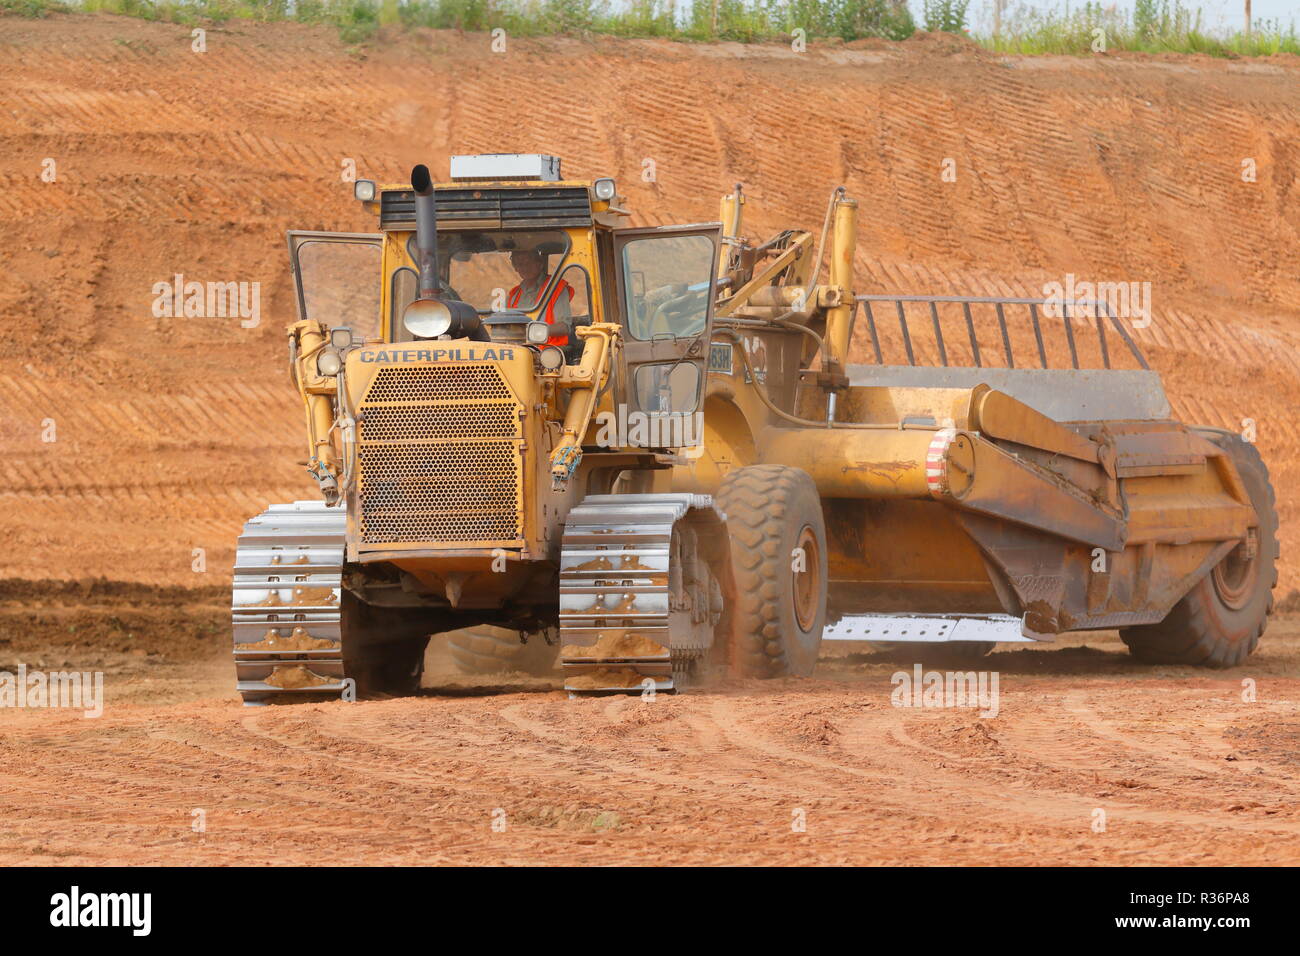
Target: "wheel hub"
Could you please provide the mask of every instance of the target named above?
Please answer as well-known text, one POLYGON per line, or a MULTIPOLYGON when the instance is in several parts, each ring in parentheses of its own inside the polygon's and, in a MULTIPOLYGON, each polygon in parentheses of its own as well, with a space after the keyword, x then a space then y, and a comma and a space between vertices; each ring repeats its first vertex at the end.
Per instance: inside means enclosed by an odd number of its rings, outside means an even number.
POLYGON ((816 535, 811 527, 805 525, 800 533, 794 557, 801 557, 803 570, 795 570, 792 576, 793 604, 798 625, 802 632, 811 631, 815 624, 819 605, 821 583, 819 579, 820 557, 816 535))
POLYGON ((1258 571, 1258 548, 1255 529, 1251 529, 1250 538, 1233 549, 1211 572, 1212 583, 1219 598, 1226 606, 1234 610, 1240 610, 1246 606, 1254 592, 1258 571))

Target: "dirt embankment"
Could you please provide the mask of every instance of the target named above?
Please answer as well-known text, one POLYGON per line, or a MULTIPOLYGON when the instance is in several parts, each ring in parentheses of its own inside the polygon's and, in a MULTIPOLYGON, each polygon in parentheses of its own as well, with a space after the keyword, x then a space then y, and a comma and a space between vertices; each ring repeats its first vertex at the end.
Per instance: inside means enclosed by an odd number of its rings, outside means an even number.
POLYGON ((270 502, 305 497, 299 411, 285 381, 281 327, 293 315, 281 237, 287 227, 371 230, 339 176, 350 161, 361 176, 397 180, 415 160, 443 164, 451 151, 546 151, 563 155, 570 174, 617 176, 643 223, 707 220, 732 182, 745 181, 755 233, 818 224, 830 187, 842 183, 862 202, 861 290, 1035 294, 1063 277, 1152 283, 1153 324, 1138 334, 1183 418, 1236 429, 1250 417, 1280 493, 1284 592, 1292 587, 1300 383, 1296 179, 1300 70, 1291 60, 1223 62, 1194 58, 1001 59, 951 41, 821 47, 799 56, 783 48, 598 40, 511 41, 507 54, 491 54, 486 37, 423 33, 368 52, 345 51, 330 30, 236 24, 208 31, 208 53, 191 53, 188 28, 107 17, 56 17, 39 22, 0 17, 0 499, 6 534, 0 557, 0 678, 21 668, 104 673, 104 715, 5 706, 0 713, 0 863, 136 863, 1297 863, 1299 631, 1295 617, 1276 618, 1255 657, 1227 673, 1134 664, 1113 634, 994 654, 985 666, 1000 679, 998 713, 891 706, 897 665, 867 653, 824 659, 814 680, 727 683, 698 696, 567 701, 553 679, 455 676, 442 647, 429 652, 428 693, 416 699, 242 710, 232 694, 225 583, 240 522, 270 502), (260 322, 156 317, 152 285, 173 278, 260 283, 260 322))
POLYGON ((345 50, 331 30, 236 23, 208 30, 207 53, 192 53, 189 28, 124 18, 76 16, 34 21, 0 17, 0 308, 6 332, 0 339, 0 499, 7 531, 0 576, 67 578, 99 576, 176 585, 216 584, 226 574, 241 521, 270 502, 314 494, 302 471, 301 416, 284 378, 282 328, 293 312, 282 239, 285 228, 374 229, 350 197, 342 171, 395 181, 417 160, 443 166, 451 151, 546 151, 562 155, 571 174, 617 176, 642 224, 711 219, 720 193, 743 180, 754 233, 795 225, 817 228, 830 187, 843 183, 861 203, 861 290, 1038 294, 1047 280, 1151 281, 1152 325, 1139 334, 1183 418, 1238 429, 1251 418, 1280 493, 1284 592, 1294 585, 1298 431, 1292 405, 1300 391, 1296 175, 1300 122, 1300 67, 1291 59, 1228 61, 1181 57, 1007 58, 936 41, 818 47, 799 55, 783 47, 576 39, 510 40, 507 53, 491 53, 487 36, 424 32, 364 51, 345 50), (155 317, 153 285, 185 279, 260 283, 260 321, 155 317))

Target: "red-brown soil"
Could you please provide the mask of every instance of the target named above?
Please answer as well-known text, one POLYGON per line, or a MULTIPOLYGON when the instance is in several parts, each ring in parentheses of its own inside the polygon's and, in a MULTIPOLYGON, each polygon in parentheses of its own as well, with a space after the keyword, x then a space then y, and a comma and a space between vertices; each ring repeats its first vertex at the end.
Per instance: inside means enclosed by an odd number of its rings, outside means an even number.
MULTIPOLYGON (((1300 862, 1300 711, 1300 618, 1276 619, 1263 645, 1245 666, 1224 672, 1136 664, 1112 633, 1029 650, 996 652, 984 666, 1000 675, 998 716, 982 719, 977 710, 892 707, 892 674, 913 669, 866 652, 823 657, 815 679, 731 682, 691 695, 568 700, 557 680, 510 675, 479 679, 455 676, 444 648, 431 649, 425 692, 416 699, 243 708, 232 695, 229 660, 140 612, 124 619, 135 641, 82 643, 59 629, 19 630, 0 616, 0 669, 84 667, 105 672, 105 708, 99 719, 66 710, 0 710, 0 864, 621 863, 660 864, 1295 864, 1300 862), (1254 681, 1256 701, 1242 700, 1245 680, 1254 681), (203 810, 204 833, 194 832, 195 810, 203 810)), ((109 596, 98 612, 117 613, 109 596)))
POLYGON ((103 670, 108 704, 98 720, 59 710, 0 710, 0 863, 631 862, 658 863, 1300 863, 1297 756, 1300 623, 1281 616, 1247 665, 1223 673, 1134 664, 1113 634, 989 658, 1002 679, 1000 716, 890 707, 892 665, 873 656, 824 659, 816 679, 733 683, 693 696, 567 701, 553 680, 450 678, 442 648, 430 651, 429 692, 418 699, 242 709, 232 695, 224 605, 234 541, 243 520, 269 503, 314 495, 302 469, 301 413, 286 381, 282 328, 294 313, 282 241, 286 228, 374 229, 339 176, 349 158, 361 176, 396 181, 418 160, 443 169, 451 152, 534 150, 563 155, 570 176, 616 176, 642 224, 712 219, 719 195, 744 180, 753 233, 819 225, 829 190, 842 182, 861 204, 860 292, 1033 293, 1065 277, 1152 282, 1154 324, 1137 334, 1183 419, 1238 429, 1250 417, 1279 493, 1283 594, 1295 586, 1300 316, 1300 65, 1293 59, 996 57, 956 42, 780 47, 573 39, 511 40, 507 54, 490 54, 486 36, 424 32, 349 51, 329 29, 235 23, 209 29, 206 54, 191 53, 189 28, 106 16, 56 16, 40 22, 0 16, 0 507, 4 513, 0 598, 0 667, 103 670), (154 318, 152 286, 179 273, 196 280, 261 282, 262 321, 154 318), (943 159, 956 160, 957 182, 940 180, 943 159), (206 810, 206 833, 192 832, 194 809, 206 810), (1258 701, 1242 701, 1244 679, 1257 682, 1258 701), (1241 181, 1244 159, 1256 162, 1257 182, 1241 181), (43 160, 55 160, 56 181, 42 182, 43 160))
POLYGON ((57 16, 42 21, 0 18, 0 254, 0 309, 6 328, 0 340, 0 494, 8 532, 0 577, 108 577, 193 586, 225 574, 241 522, 271 502, 315 495, 297 462, 304 457, 301 414, 286 381, 282 328, 294 316, 282 234, 288 228, 375 229, 340 178, 343 160, 354 159, 359 175, 398 182, 417 160, 443 170, 450 152, 541 150, 563 155, 570 176, 616 176, 642 224, 713 219, 719 195, 743 180, 755 235, 792 225, 818 229, 831 187, 843 183, 860 202, 859 291, 1033 293, 1065 277, 1151 282, 1155 321, 1139 335, 1183 419, 1236 428, 1251 417, 1280 494, 1284 591, 1292 587, 1299 433, 1293 405, 1300 394, 1300 191, 1300 64, 1293 59, 1225 61, 1199 57, 1006 58, 927 39, 864 49, 817 45, 800 56, 781 46, 699 45, 604 39, 510 40, 506 54, 491 54, 486 36, 426 32, 350 52, 329 29, 231 23, 208 31, 206 54, 191 53, 190 28, 117 17, 57 16), (152 286, 178 273, 195 280, 261 282, 261 326, 244 330, 237 319, 157 319, 151 314, 152 286), (940 181, 943 159, 956 160, 957 182, 940 181), (1255 160, 1258 182, 1242 183, 1241 162, 1255 160), (193 572, 193 549, 204 548, 206 577, 193 572), (41 181, 44 159, 55 160, 56 182, 41 181))

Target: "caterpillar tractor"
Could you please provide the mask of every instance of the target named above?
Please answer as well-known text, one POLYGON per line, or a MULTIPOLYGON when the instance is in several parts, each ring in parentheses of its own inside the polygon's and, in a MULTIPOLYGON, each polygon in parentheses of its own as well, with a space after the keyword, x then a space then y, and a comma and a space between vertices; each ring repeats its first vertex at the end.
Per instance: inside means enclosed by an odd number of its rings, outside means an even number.
POLYGON ((1261 637, 1276 581, 1277 521, 1266 468, 1254 448, 1232 433, 1174 422, 1161 385, 1126 327, 1127 286, 1038 299, 855 293, 853 278, 858 206, 841 187, 832 193, 820 231, 783 230, 764 240, 745 236, 746 195, 740 185, 722 200, 720 222, 633 227, 613 179, 564 180, 553 156, 455 156, 445 184, 417 165, 408 184, 355 183, 355 198, 379 220, 377 233, 290 232, 288 239, 299 317, 288 329, 289 368, 304 408, 309 470, 320 499, 275 505, 245 524, 234 567, 233 626, 238 689, 245 701, 407 694, 418 688, 429 636, 453 640, 465 659, 559 661, 572 694, 683 689, 714 668, 763 677, 811 674, 823 641, 856 641, 973 661, 1000 643, 1046 642, 1063 631, 1115 629, 1141 661, 1225 667, 1241 662, 1261 637))

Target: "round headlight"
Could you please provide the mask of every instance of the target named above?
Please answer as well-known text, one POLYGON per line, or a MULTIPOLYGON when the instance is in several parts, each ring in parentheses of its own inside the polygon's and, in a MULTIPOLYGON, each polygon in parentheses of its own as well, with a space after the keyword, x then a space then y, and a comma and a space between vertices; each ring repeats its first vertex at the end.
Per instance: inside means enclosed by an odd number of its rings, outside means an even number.
POLYGON ((616 192, 615 180, 604 178, 593 181, 593 189, 596 199, 603 201, 609 201, 615 198, 616 192))
POLYGON ((319 355, 317 363, 318 372, 324 376, 332 376, 337 374, 342 366, 342 360, 339 353, 331 349, 326 349, 319 355))
POLYGON ((376 186, 373 181, 365 180, 357 180, 354 184, 354 198, 359 201, 366 202, 370 202, 375 199, 376 191, 376 186))
POLYGON ((452 313, 445 303, 436 299, 418 299, 408 304, 403 313, 403 325, 410 334, 417 338, 431 339, 447 333, 452 323, 452 313))
POLYGON ((539 352, 538 360, 542 368, 548 372, 557 370, 565 364, 565 356, 563 350, 556 346, 548 346, 539 352))
POLYGON ((526 340, 529 345, 542 345, 546 343, 550 336, 551 328, 545 321, 533 321, 528 323, 526 330, 526 340))

